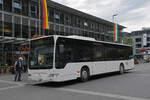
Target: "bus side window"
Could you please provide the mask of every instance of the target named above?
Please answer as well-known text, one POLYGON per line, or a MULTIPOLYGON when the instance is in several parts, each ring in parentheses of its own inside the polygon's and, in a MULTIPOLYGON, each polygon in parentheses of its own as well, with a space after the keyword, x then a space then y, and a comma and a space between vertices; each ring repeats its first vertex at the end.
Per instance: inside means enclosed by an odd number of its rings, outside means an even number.
POLYGON ((64 45, 59 45, 59 51, 60 53, 64 53, 64 45))

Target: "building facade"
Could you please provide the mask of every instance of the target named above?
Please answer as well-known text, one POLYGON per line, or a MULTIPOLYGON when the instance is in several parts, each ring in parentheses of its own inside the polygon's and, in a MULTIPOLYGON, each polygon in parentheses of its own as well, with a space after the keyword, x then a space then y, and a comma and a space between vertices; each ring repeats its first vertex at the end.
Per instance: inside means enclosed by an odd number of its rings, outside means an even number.
MULTIPOLYGON (((21 49, 27 47, 20 47, 20 42, 32 38, 35 34, 46 35, 52 35, 56 34, 61 35, 76 35, 95 38, 95 39, 104 41, 108 41, 113 42, 113 37, 114 39, 113 32, 113 23, 105 20, 85 13, 57 3, 50 0, 47 0, 49 28, 48 30, 43 30, 42 27, 42 0, 0 0, 0 65, 6 65, 4 64, 12 65, 15 59, 15 56, 22 55, 24 55, 26 59, 28 55, 28 49, 21 49)), ((119 25, 118 28, 118 32, 120 33, 124 27, 124 26, 119 25)), ((119 43, 121 40, 121 34, 119 34, 118 39, 119 43)))
POLYGON ((150 28, 144 28, 141 30, 137 31, 133 31, 130 36, 131 38, 132 36, 133 42, 133 49, 134 47, 133 51, 135 52, 133 52, 136 57, 139 58, 146 59, 146 57, 150 56, 150 28))

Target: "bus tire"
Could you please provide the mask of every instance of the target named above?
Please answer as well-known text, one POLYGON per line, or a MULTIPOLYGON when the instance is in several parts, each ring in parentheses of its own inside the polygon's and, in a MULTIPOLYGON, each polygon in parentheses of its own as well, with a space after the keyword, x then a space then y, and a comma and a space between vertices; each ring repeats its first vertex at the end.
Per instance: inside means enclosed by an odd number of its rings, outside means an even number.
POLYGON ((89 80, 90 75, 89 68, 87 67, 83 67, 81 70, 81 75, 80 80, 83 82, 85 82, 89 80))
POLYGON ((124 74, 125 72, 124 65, 122 64, 120 64, 119 71, 120 74, 124 74))

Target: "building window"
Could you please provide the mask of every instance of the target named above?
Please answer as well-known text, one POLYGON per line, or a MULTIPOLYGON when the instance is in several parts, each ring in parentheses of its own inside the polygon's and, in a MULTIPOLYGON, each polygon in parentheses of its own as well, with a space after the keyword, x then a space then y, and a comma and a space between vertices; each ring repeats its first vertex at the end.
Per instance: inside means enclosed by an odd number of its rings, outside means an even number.
POLYGON ((146 43, 148 44, 147 45, 143 47, 150 47, 150 43, 146 43))
POLYGON ((87 19, 85 19, 83 24, 85 29, 88 29, 89 24, 87 19))
POLYGON ((140 44, 136 44, 136 48, 141 48, 143 46, 140 44))
POLYGON ((76 16, 72 14, 71 17, 71 26, 76 26, 76 16))
POLYGON ((70 32, 70 29, 67 27, 65 27, 65 35, 68 36, 70 32))
POLYGON ((55 28, 56 34, 59 34, 59 25, 56 25, 55 28))
POLYGON ((83 20, 79 17, 77 17, 77 26, 79 27, 83 27, 82 22, 81 20, 83 20))
POLYGON ((101 40, 104 41, 105 40, 105 36, 103 35, 101 35, 101 40))
POLYGON ((31 17, 37 18, 38 16, 38 4, 35 2, 31 2, 30 13, 31 13, 31 17))
POLYGON ((3 30, 2 21, 0 21, 0 36, 3 36, 3 30))
POLYGON ((21 18, 19 17, 14 17, 14 36, 18 38, 21 38, 21 18))
POLYGON ((48 12, 49 16, 47 17, 49 17, 49 21, 52 22, 54 22, 54 9, 52 8, 47 8, 49 9, 48 12))
POLYGON ((149 44, 148 42, 147 47, 150 47, 150 43, 149 44))
POLYGON ((23 18, 22 21, 22 38, 29 38, 29 25, 28 27, 29 20, 25 18, 23 18))
POLYGON ((60 24, 64 24, 64 14, 62 12, 60 15, 60 24))
POLYGON ((55 22, 58 23, 59 23, 60 19, 60 15, 57 11, 54 15, 55 19, 55 22))
POLYGON ((141 42, 141 38, 136 38, 135 41, 137 42, 141 42))
POLYGON ((97 22, 95 28, 97 33, 98 31, 99 33, 99 24, 97 22))
POLYGON ((3 47, 1 43, 0 46, 0 65, 2 65, 4 61, 3 60, 3 47))
POLYGON ((12 37, 12 32, 13 34, 12 29, 12 16, 10 15, 5 14, 4 17, 4 36, 12 37))
POLYGON ((22 0, 22 14, 28 16, 29 10, 29 1, 27 0, 22 0))
POLYGON ((13 7, 19 9, 21 9, 21 1, 19 0, 15 0, 13 3, 13 7))
POLYGON ((0 0, 0 4, 3 4, 3 0, 0 0))
POLYGON ((150 37, 147 37, 147 41, 150 41, 150 37))
POLYGON ((142 52, 138 49, 136 49, 136 53, 140 53, 142 52))
POLYGON ((70 25, 70 20, 71 22, 70 15, 69 14, 65 14, 65 23, 66 25, 70 25))
MULTIPOLYGON (((30 20, 30 31, 31 31, 30 35, 31 37, 29 38, 32 38, 35 34, 39 34, 38 27, 38 23, 40 23, 35 20, 30 20)), ((43 33, 44 35, 44 32, 43 33)))
POLYGON ((60 18, 60 17, 59 13, 55 13, 55 19, 59 20, 60 18))
POLYGON ((14 11, 15 13, 20 14, 21 14, 21 9, 22 9, 21 5, 21 1, 19 0, 15 0, 13 3, 14 11))
POLYGON ((12 0, 4 0, 3 3, 4 5, 3 6, 5 11, 11 12, 12 10, 12 0))
POLYGON ((88 23, 86 22, 84 22, 84 26, 88 26, 88 23))
POLYGON ((60 34, 63 35, 64 33, 64 26, 60 26, 60 34))
POLYGON ((3 30, 2 17, 2 13, 0 13, 0 36, 3 36, 3 30))
POLYGON ((31 15, 32 17, 36 17, 37 13, 37 7, 35 6, 31 6, 31 15))
POLYGON ((0 0, 0 10, 2 10, 3 0, 0 0))
POLYGON ((92 31, 94 27, 93 23, 92 22, 90 28, 92 31))
POLYGON ((0 0, 0 10, 2 10, 3 0, 0 0))
POLYGON ((55 34, 54 29, 54 24, 50 23, 50 27, 49 32, 50 35, 54 35, 55 34))
POLYGON ((30 39, 31 38, 36 34, 36 25, 35 27, 36 23, 34 20, 31 20, 30 23, 30 32, 31 30, 30 37, 31 35, 30 39))

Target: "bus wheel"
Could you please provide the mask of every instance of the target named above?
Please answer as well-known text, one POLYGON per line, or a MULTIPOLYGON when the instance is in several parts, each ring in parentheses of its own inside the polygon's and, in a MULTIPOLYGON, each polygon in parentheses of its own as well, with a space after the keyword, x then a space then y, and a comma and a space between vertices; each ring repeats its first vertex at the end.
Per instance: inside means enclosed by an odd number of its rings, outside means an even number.
POLYGON ((90 74, 89 73, 89 69, 87 67, 83 67, 81 70, 81 81, 84 82, 88 81, 90 74))
POLYGON ((120 64, 119 72, 120 74, 124 74, 125 73, 124 66, 123 64, 120 64))

